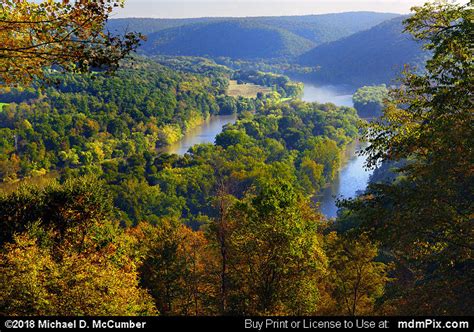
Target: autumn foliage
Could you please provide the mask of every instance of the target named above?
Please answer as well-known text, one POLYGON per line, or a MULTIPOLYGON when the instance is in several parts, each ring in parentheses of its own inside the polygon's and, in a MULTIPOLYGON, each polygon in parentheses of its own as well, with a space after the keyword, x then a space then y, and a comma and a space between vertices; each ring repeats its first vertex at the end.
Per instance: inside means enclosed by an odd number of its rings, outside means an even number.
POLYGON ((93 69, 103 68, 110 71, 118 67, 119 61, 136 48, 141 36, 133 33, 129 33, 123 36, 113 36, 104 31, 105 23, 113 8, 122 5, 123 1, 91 1, 87 0, 75 1, 44 1, 37 3, 31 1, 15 0, 4 0, 0 5, 0 85, 30 84, 33 80, 44 78, 45 70, 50 69, 83 72, 93 69))

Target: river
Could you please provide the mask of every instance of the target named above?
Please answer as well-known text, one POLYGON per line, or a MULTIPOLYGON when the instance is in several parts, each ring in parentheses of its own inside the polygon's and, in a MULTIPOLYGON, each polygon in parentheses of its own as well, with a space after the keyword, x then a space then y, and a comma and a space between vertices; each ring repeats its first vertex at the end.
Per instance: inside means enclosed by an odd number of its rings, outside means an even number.
MULTIPOLYGON (((358 156, 356 152, 361 148, 360 143, 357 141, 349 145, 345 152, 341 168, 334 181, 327 187, 322 192, 315 200, 320 203, 320 208, 324 215, 330 218, 337 216, 336 198, 352 198, 359 192, 366 188, 371 172, 364 169, 363 165, 366 158, 358 156)), ((201 125, 187 132, 182 139, 178 142, 162 149, 163 152, 172 153, 180 155, 184 155, 190 147, 196 144, 209 143, 214 143, 216 137, 222 130, 225 125, 236 121, 236 115, 225 115, 221 116, 212 116, 201 125)), ((305 101, 312 102, 316 101, 322 103, 331 102, 339 106, 353 106, 352 101, 352 96, 353 90, 346 86, 342 86, 326 85, 320 86, 304 81, 305 85, 304 94, 302 98, 305 101)))
POLYGON ((339 106, 344 106, 353 107, 352 96, 354 90, 347 86, 325 85, 319 86, 308 82, 304 82, 304 90, 302 98, 303 101, 311 102, 328 103, 328 102, 333 103, 339 106))
MULTIPOLYGON (((363 191, 367 186, 370 176, 373 171, 369 171, 364 168, 365 156, 359 156, 357 153, 362 147, 358 140, 346 147, 343 157, 340 170, 333 181, 328 187, 324 188, 319 196, 315 197, 315 201, 319 202, 321 211, 326 217, 331 218, 336 217, 338 209, 336 205, 337 198, 352 198, 356 196, 359 191, 363 191)), ((305 86, 304 90, 303 101, 312 102, 316 101, 322 103, 331 102, 339 106, 353 106, 352 95, 354 90, 347 86, 326 85, 320 86, 308 82, 304 82, 305 86)))
POLYGON ((184 155, 192 145, 207 143, 214 143, 217 135, 222 132, 223 128, 226 124, 233 123, 237 120, 237 115, 228 115, 212 116, 200 125, 188 131, 181 140, 171 145, 162 148, 161 151, 172 154, 184 155))

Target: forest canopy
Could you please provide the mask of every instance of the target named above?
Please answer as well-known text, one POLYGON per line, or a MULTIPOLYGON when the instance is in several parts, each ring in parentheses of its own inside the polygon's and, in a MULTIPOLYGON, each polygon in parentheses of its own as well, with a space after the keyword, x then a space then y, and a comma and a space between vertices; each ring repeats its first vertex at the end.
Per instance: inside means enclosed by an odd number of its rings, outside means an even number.
POLYGON ((425 43, 425 47, 434 56, 426 63, 426 73, 406 72, 402 78, 400 87, 391 91, 391 96, 380 119, 368 125, 365 136, 370 144, 366 151, 369 166, 374 166, 380 162, 395 165, 393 172, 398 175, 395 181, 374 183, 370 185, 366 193, 353 201, 346 202, 348 220, 357 224, 356 230, 360 232, 368 231, 373 238, 380 240, 398 267, 397 274, 403 275, 393 297, 394 305, 404 313, 417 314, 427 313, 460 315, 472 313, 473 267, 474 234, 472 225, 473 199, 473 115, 472 111, 473 71, 473 59, 470 36, 473 28, 470 18, 472 11, 467 5, 463 6, 440 1, 415 8, 415 14, 406 20, 406 30, 425 43))
POLYGON ((353 100, 354 106, 358 112, 361 117, 368 118, 375 118, 380 116, 384 107, 386 99, 389 97, 389 91, 386 85, 382 84, 377 86, 365 86, 358 89, 353 96, 353 100))
MULTIPOLYGON (((178 316, 383 315, 473 315, 473 150, 472 102, 473 80, 471 7, 440 1, 414 8, 414 13, 404 21, 405 31, 419 40, 431 56, 422 72, 407 68, 398 85, 390 89, 381 117, 369 123, 361 121, 354 108, 300 101, 301 86, 284 76, 247 68, 248 63, 221 58, 221 64, 202 58, 179 57, 123 60, 114 77, 98 71, 93 74, 48 72, 44 76, 58 84, 48 86, 22 75, 7 77, 13 85, 1 88, 0 103, 0 315, 11 316, 151 315, 178 316), (336 219, 323 217, 314 198, 336 178, 346 146, 360 137, 362 124, 368 168, 380 167, 365 192, 352 199, 338 202, 341 208, 336 219), (159 149, 211 115, 236 113, 237 121, 224 127, 213 143, 194 145, 184 155, 168 154, 159 149), (267 86, 272 91, 252 98, 232 97, 226 94, 230 79, 267 86), (231 63, 240 69, 225 67, 222 63, 231 63)), ((74 4, 49 2, 34 7, 45 15, 55 8, 60 13, 74 12, 74 4)), ((383 86, 361 89, 355 99, 379 100, 383 86)), ((53 63, 32 62, 35 77, 53 63)), ((25 6, 30 2, 8 0, 7 5, 25 6)))

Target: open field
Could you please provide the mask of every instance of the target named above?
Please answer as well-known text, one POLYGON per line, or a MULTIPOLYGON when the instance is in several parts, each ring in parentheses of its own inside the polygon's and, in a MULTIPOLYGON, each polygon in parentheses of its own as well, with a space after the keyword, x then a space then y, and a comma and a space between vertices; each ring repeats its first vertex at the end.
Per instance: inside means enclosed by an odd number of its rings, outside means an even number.
POLYGON ((227 95, 234 97, 238 97, 239 96, 249 98, 255 98, 260 91, 264 94, 268 93, 272 91, 272 89, 267 87, 257 85, 248 83, 243 84, 239 84, 234 80, 230 80, 228 89, 227 91, 227 95))

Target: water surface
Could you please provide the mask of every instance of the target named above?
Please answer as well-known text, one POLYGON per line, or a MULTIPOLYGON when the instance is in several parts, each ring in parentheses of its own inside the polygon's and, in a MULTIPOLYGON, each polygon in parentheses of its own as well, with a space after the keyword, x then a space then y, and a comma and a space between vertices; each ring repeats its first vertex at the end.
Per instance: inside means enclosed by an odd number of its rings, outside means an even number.
MULTIPOLYGON (((331 218, 336 217, 338 209, 336 205, 337 198, 353 198, 360 192, 366 189, 370 176, 374 172, 364 169, 365 157, 360 156, 356 153, 363 148, 358 140, 347 146, 343 158, 341 167, 333 182, 321 191, 320 195, 314 198, 315 202, 319 202, 321 211, 326 217, 331 218)), ((344 106, 353 107, 352 94, 355 90, 343 85, 319 85, 308 82, 304 82, 305 86, 304 91, 303 100, 309 102, 314 102, 325 103, 330 102, 340 106, 344 106)))
POLYGON ((222 132, 223 128, 226 124, 233 123, 237 120, 237 115, 219 115, 210 117, 200 125, 188 131, 181 140, 173 144, 160 149, 161 151, 172 154, 184 155, 189 149, 191 147, 196 144, 210 143, 214 143, 217 135, 222 132))
POLYGON ((352 96, 355 90, 349 86, 343 85, 319 85, 308 82, 303 82, 305 86, 303 95, 302 100, 305 101, 310 102, 329 103, 327 102, 333 103, 339 106, 344 106, 353 107, 352 96))
POLYGON ((331 184, 322 190, 320 195, 315 197, 315 201, 319 202, 321 211, 327 218, 332 218, 337 216, 338 207, 336 205, 336 199, 353 198, 360 192, 364 191, 368 185, 369 179, 373 171, 365 169, 364 165, 366 157, 357 155, 357 152, 363 148, 363 147, 359 141, 355 141, 347 146, 343 157, 341 169, 331 184))
MULTIPOLYGON (((337 216, 336 198, 352 198, 360 191, 365 189, 372 171, 367 171, 363 166, 365 161, 365 157, 357 155, 357 151, 361 149, 360 143, 356 140, 346 148, 341 168, 335 179, 327 188, 323 189, 320 195, 314 198, 320 204, 320 208, 324 215, 330 218, 337 216)), ((189 131, 184 136, 179 142, 163 148, 161 151, 175 154, 184 155, 194 144, 210 143, 214 143, 217 135, 222 132, 224 126, 229 123, 233 123, 237 120, 237 115, 223 115, 211 117, 201 125, 189 131)), ((340 106, 353 106, 352 101, 352 94, 354 90, 347 86, 323 85, 318 85, 305 82, 304 96, 302 97, 303 101, 325 103, 330 102, 340 106)))

